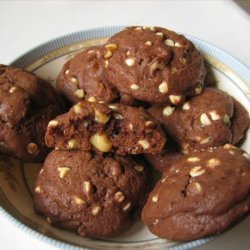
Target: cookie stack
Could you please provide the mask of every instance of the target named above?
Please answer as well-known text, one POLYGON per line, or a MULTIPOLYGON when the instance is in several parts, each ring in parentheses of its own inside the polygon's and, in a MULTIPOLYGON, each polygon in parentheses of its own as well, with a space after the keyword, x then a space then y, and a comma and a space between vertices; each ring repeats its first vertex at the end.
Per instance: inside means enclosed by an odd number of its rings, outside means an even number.
POLYGON ((46 216, 51 224, 77 232, 82 236, 103 237, 112 237, 127 230, 142 212, 142 219, 152 233, 162 238, 177 240, 193 240, 223 231, 248 214, 250 210, 250 161, 246 153, 232 145, 238 143, 243 137, 249 123, 248 113, 242 105, 226 93, 215 88, 204 86, 206 73, 203 58, 191 42, 184 37, 169 30, 157 27, 129 27, 110 38, 105 45, 86 49, 67 62, 63 67, 57 80, 57 88, 72 106, 68 112, 55 118, 49 122, 45 138, 47 146, 55 149, 47 158, 35 182, 34 202, 36 211, 46 216), (150 167, 162 172, 162 177, 155 185, 150 167), (144 162, 148 160, 149 166, 144 162), (153 190, 148 194, 153 185, 153 190))
MULTIPOLYGON (((152 233, 162 238, 177 240, 192 240, 221 232, 249 214, 250 210, 250 160, 248 154, 235 146, 241 141, 249 124, 249 115, 243 106, 231 96, 220 90, 204 84, 206 73, 202 56, 188 39, 169 30, 158 27, 129 27, 111 37, 105 45, 86 49, 78 54, 64 65, 58 77, 57 89, 70 105, 68 113, 58 112, 41 120, 49 126, 39 134, 43 141, 52 151, 46 158, 43 166, 37 174, 34 187, 34 207, 36 212, 44 216, 50 224, 76 232, 84 237, 114 237, 126 231, 140 217, 152 233), (160 172, 163 177, 155 184, 153 172, 160 172)), ((51 90, 47 97, 33 107, 45 107, 49 105, 46 101, 51 95, 56 96, 55 91, 51 90)), ((17 131, 18 123, 28 120, 37 112, 35 108, 29 115, 22 116, 13 128, 17 131)), ((0 81, 10 96, 11 86, 7 90, 8 81, 0 75, 0 81)), ((14 155, 19 158, 26 159, 13 148, 14 155)), ((1 143, 0 150, 6 154, 8 147, 3 148, 1 143)), ((29 107, 25 98, 21 107, 29 107)), ((36 103, 36 99, 31 94, 30 99, 36 103)), ((37 132, 28 141, 35 140, 37 132)), ((56 97, 51 103, 61 99, 56 97)), ((3 71, 0 67, 0 74, 4 75, 3 71)), ((11 140, 4 139, 4 144, 11 140)), ((20 84, 13 80, 15 86, 20 84)), ((13 102, 7 101, 11 107, 13 102)), ((36 123, 35 128, 40 124, 36 123)))

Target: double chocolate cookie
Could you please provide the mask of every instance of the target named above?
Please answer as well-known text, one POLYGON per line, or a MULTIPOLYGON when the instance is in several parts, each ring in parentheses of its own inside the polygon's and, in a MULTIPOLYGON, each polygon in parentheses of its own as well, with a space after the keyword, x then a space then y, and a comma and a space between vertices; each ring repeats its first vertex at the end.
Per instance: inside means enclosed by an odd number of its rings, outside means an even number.
POLYGON ((250 164, 249 155, 243 151, 229 144, 222 147, 201 152, 194 152, 177 160, 170 170, 166 172, 150 194, 142 214, 142 219, 152 233, 162 238, 183 241, 196 239, 221 232, 225 230, 240 219, 249 214, 250 210, 250 164))
POLYGON ((136 162, 129 157, 125 157, 108 155, 107 156, 95 155, 88 152, 73 150, 55 150, 50 153, 45 162, 43 167, 37 176, 34 189, 34 205, 35 211, 47 217, 48 222, 55 226, 61 227, 76 232, 84 237, 88 236, 97 237, 113 237, 127 230, 137 219, 144 204, 149 191, 151 178, 147 167, 142 163, 136 162))
POLYGON ((32 162, 42 162, 48 152, 48 149, 45 144, 44 137, 48 122, 56 116, 60 114, 64 111, 64 105, 60 97, 52 86, 42 79, 27 71, 17 68, 0 65, 0 152, 10 155, 12 155, 22 160, 32 162))
POLYGON ((106 60, 106 74, 109 81, 118 88, 120 92, 130 95, 137 99, 147 102, 154 103, 168 103, 176 105, 184 102, 185 98, 196 95, 201 93, 205 74, 203 59, 192 43, 183 36, 179 35, 172 31, 158 27, 130 27, 112 36, 108 41, 106 45, 113 49, 108 50, 108 56, 106 60))
POLYGON ((186 102, 181 106, 176 107, 172 106, 153 106, 148 111, 163 124, 164 127, 169 136, 176 142, 182 151, 182 152, 187 153, 191 151, 205 149, 211 147, 215 147, 229 143, 237 143, 242 137, 249 124, 249 117, 246 110, 230 96, 224 92, 214 88, 205 88, 202 93, 186 102))
POLYGON ((133 104, 133 98, 128 95, 119 93, 115 86, 113 85, 107 80, 105 70, 106 65, 107 49, 113 50, 112 46, 100 46, 84 50, 76 55, 73 59, 69 60, 63 67, 58 78, 57 83, 57 87, 60 92, 68 99, 73 103, 76 103, 82 100, 88 100, 94 102, 101 102, 110 103, 115 101, 127 104, 133 104))
POLYGON ((111 104, 109 105, 82 101, 71 108, 69 112, 57 117, 49 123, 45 138, 47 146, 59 149, 70 149, 93 150, 104 152, 114 152, 121 155, 130 154, 152 153, 153 154, 161 152, 166 141, 166 138, 164 133, 153 117, 142 108, 137 108, 119 104, 111 104))

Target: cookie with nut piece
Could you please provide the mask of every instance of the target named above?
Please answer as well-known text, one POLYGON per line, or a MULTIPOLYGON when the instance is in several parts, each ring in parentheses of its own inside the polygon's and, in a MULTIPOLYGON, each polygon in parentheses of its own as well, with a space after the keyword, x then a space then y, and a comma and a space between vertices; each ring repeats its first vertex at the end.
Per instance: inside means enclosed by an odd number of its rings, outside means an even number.
POLYGON ((153 106, 148 111, 162 123, 167 133, 179 146, 183 153, 187 153, 191 151, 205 149, 211 147, 215 147, 229 143, 236 142, 239 140, 234 138, 241 138, 248 126, 249 120, 247 113, 241 105, 242 110, 237 113, 244 114, 244 118, 241 119, 241 115, 234 115, 235 108, 234 103, 234 99, 226 93, 220 90, 213 88, 205 88, 201 94, 192 98, 183 104, 182 106, 176 107, 168 105, 164 106, 153 106), (239 136, 235 134, 239 132, 239 136))
POLYGON ((114 35, 107 41, 107 45, 111 44, 115 44, 117 48, 107 60, 108 64, 106 71, 108 80, 118 88, 123 93, 129 94, 135 98, 146 102, 155 103, 170 103, 174 105, 181 104, 188 97, 200 94, 202 91, 205 74, 203 58, 191 42, 187 38, 172 31, 158 27, 129 27, 124 30, 114 35))
POLYGON ((194 152, 181 158, 174 163, 170 170, 166 172, 150 194, 142 213, 142 219, 152 233, 162 238, 183 241, 193 240, 222 232, 246 216, 250 213, 250 159, 248 154, 242 150, 230 144, 227 144, 216 149, 212 149, 201 152, 194 152))
POLYGON ((60 149, 70 149, 93 150, 101 152, 114 152, 121 155, 130 154, 152 153, 152 154, 161 152, 165 144, 166 140, 165 134, 155 119, 142 108, 137 108, 119 104, 104 104, 82 101, 72 107, 69 112, 57 117, 53 120, 49 122, 47 131, 45 136, 45 140, 48 147, 60 149))
POLYGON ((49 151, 44 142, 44 137, 48 122, 56 116, 64 112, 64 104, 60 96, 50 84, 44 80, 31 73, 19 68, 2 65, 0 65, 0 148, 0 152, 17 157, 19 159, 29 162, 42 162, 49 151))
POLYGON ((66 63, 61 70, 61 71, 57 80, 57 89, 72 103, 76 103, 82 100, 88 100, 94 102, 99 102, 110 103, 115 101, 128 104, 132 104, 134 100, 131 96, 124 94, 119 93, 115 86, 113 85, 107 80, 105 70, 107 62, 108 61, 104 58, 108 58, 109 54, 117 48, 111 46, 105 46, 93 47, 85 50, 79 53, 66 63))
POLYGON ((77 233, 84 237, 90 236, 95 237, 113 237, 126 231, 138 218, 148 195, 150 186, 150 178, 149 170, 144 163, 135 161, 131 157, 114 156, 110 155, 102 156, 78 150, 54 150, 47 157, 43 167, 37 175, 34 187, 34 208, 36 212, 46 217, 48 222, 54 226, 61 227, 77 233))

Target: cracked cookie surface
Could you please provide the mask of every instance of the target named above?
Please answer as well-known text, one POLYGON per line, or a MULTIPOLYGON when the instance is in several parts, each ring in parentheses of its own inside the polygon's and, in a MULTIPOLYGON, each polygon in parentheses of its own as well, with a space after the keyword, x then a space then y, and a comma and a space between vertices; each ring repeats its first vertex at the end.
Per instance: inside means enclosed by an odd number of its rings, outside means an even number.
POLYGON ((152 153, 152 154, 161 152, 166 141, 165 135, 155 119, 142 108, 137 108, 119 104, 111 104, 109 105, 82 101, 71 108, 69 112, 57 117, 49 123, 45 138, 47 146, 60 149, 71 149, 92 150, 104 152, 114 152, 121 155, 130 154, 152 153))

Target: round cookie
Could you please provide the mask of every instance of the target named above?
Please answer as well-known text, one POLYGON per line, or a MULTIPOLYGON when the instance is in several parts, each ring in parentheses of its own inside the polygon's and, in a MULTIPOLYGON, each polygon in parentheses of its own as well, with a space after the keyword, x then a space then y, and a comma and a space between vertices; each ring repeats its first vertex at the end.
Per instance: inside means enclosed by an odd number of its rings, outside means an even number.
POLYGON ((232 119, 231 129, 233 138, 232 139, 232 144, 236 144, 243 138, 246 131, 249 126, 249 114, 247 110, 243 107, 241 103, 234 99, 234 113, 232 119))
POLYGON ((60 114, 64 111, 64 104, 55 90, 49 83, 29 72, 22 69, 0 65, 0 152, 10 155, 12 155, 22 160, 30 162, 42 162, 47 154, 49 149, 45 146, 44 137, 48 122, 56 116, 60 114))
POLYGON ((60 149, 71 149, 92 150, 104 152, 114 152, 121 155, 132 154, 150 153, 152 154, 161 153, 162 150, 166 141, 165 135, 155 119, 142 108, 132 107, 120 104, 104 104, 82 101, 71 108, 69 112, 57 117, 49 123, 45 138, 46 143, 48 147, 60 149))
POLYGON ((221 232, 225 230, 245 216, 249 214, 250 210, 250 164, 249 155, 243 151, 229 144, 222 147, 202 152, 194 152, 177 160, 170 170, 166 172, 150 194, 142 213, 142 219, 152 233, 160 237, 173 240, 186 241, 193 240, 221 232))
POLYGON ((83 51, 78 54, 72 59, 67 62, 63 67, 59 75, 57 82, 57 87, 60 92, 68 99, 73 103, 76 103, 84 99, 92 101, 102 102, 109 103, 116 101, 120 101, 127 104, 132 104, 134 100, 131 96, 124 94, 120 94, 116 88, 112 84, 108 82, 105 72, 105 47, 101 46, 87 49, 83 51))
POLYGON ((84 237, 88 236, 97 237, 113 237, 126 231, 136 220, 139 217, 141 209, 145 202, 149 191, 150 175, 148 169, 145 164, 136 162, 129 157, 95 155, 88 152, 73 150, 54 150, 47 157, 43 167, 37 176, 34 189, 34 208, 36 212, 47 217, 48 222, 55 226, 64 228, 76 232, 84 237))
POLYGON ((111 37, 105 46, 111 46, 116 49, 111 50, 107 49, 109 56, 107 59, 107 65, 106 72, 108 80, 118 88, 122 92, 130 95, 137 99, 152 103, 170 103, 176 105, 181 103, 188 97, 200 94, 202 90, 205 73, 204 65, 202 57, 192 43, 183 36, 179 35, 172 31, 158 27, 129 27, 111 37))
POLYGON ((233 98, 224 92, 214 88, 205 88, 202 93, 186 102, 181 106, 176 107, 172 106, 154 106, 149 109, 149 113, 160 121, 163 125, 167 133, 178 145, 184 154, 194 150, 198 150, 223 145, 227 143, 231 143, 232 141, 231 121, 233 116, 234 106, 233 98))

